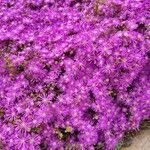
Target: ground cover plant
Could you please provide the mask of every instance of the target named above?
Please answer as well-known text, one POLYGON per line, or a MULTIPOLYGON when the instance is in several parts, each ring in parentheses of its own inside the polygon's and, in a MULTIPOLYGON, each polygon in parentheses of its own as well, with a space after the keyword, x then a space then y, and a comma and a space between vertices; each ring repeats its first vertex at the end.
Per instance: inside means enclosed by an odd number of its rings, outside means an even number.
POLYGON ((150 115, 150 15, 150 0, 1 0, 0 3, 0 149, 5 150, 113 150, 128 132, 139 129, 139 126, 142 120, 149 119, 150 115))

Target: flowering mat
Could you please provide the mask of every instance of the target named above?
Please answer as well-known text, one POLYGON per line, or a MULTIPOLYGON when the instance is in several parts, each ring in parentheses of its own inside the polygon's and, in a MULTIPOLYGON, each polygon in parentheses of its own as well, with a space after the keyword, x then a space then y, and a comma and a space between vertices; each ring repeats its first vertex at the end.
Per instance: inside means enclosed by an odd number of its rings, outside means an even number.
POLYGON ((0 3, 0 149, 5 150, 111 150, 118 149, 129 135, 140 129, 141 121, 145 120, 148 125, 150 114, 150 0, 1 0, 0 3))

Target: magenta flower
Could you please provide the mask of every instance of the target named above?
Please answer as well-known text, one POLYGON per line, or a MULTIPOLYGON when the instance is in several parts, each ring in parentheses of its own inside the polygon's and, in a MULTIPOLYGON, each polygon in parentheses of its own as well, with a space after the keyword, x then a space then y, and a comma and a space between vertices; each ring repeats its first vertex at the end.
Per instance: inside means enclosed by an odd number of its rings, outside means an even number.
POLYGON ((37 150, 42 149, 46 150, 65 149, 87 149, 92 150, 97 149, 112 150, 123 137, 126 131, 138 129, 142 120, 149 119, 150 97, 149 83, 150 79, 150 44, 149 40, 150 34, 149 26, 150 22, 149 15, 150 4, 149 0, 138 1, 134 0, 42 0, 11 1, 2 0, 0 3, 0 104, 0 149, 9 150, 37 150))

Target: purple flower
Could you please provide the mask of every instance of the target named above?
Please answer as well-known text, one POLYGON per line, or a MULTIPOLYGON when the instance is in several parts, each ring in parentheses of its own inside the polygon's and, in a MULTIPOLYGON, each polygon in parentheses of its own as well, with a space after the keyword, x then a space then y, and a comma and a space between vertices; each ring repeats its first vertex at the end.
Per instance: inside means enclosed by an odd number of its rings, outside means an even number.
POLYGON ((149 0, 140 1, 128 0, 110 0, 106 1, 88 0, 84 1, 78 0, 56 0, 8 1, 2 0, 0 3, 0 16, 1 20, 0 25, 0 126, 1 130, 0 137, 0 149, 5 149, 20 150, 57 149, 87 149, 92 150, 95 148, 102 147, 107 150, 112 150, 122 138, 125 132, 131 129, 138 129, 141 121, 150 117, 149 109, 150 105, 149 101, 150 95, 149 85, 150 77, 150 61, 149 22, 149 10, 150 4, 149 0))

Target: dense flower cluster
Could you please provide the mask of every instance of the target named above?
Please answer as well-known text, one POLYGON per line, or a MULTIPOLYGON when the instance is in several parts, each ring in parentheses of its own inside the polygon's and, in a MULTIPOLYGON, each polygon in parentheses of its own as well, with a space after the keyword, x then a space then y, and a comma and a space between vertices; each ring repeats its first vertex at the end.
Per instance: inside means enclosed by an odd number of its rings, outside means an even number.
POLYGON ((133 130, 138 128, 140 121, 150 117, 150 17, 150 0, 1 0, 0 3, 0 149, 7 150, 68 150, 72 149, 83 150, 96 150, 100 149, 111 150, 117 145, 118 141, 122 138, 125 131, 133 130))

